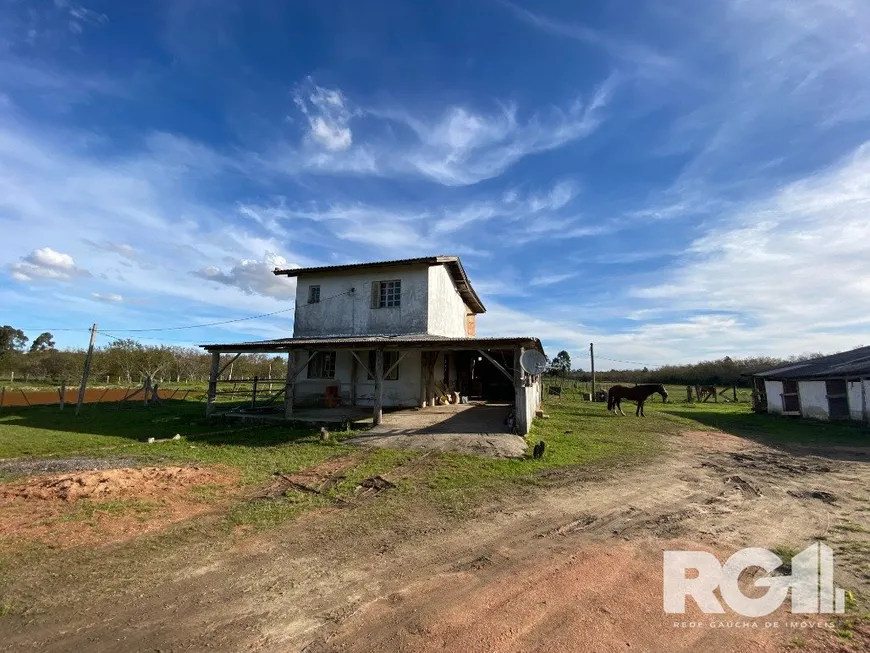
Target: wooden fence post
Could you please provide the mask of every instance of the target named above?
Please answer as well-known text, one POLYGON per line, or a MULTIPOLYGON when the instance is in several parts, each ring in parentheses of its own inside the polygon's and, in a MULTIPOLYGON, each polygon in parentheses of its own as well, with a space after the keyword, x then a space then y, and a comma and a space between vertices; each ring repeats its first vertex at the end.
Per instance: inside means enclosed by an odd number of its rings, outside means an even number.
POLYGON ((693 397, 692 386, 688 385, 690 386, 686 386, 687 398, 687 403, 693 403, 693 397))
POLYGON ((256 408, 256 402, 258 387, 258 377, 256 374, 253 378, 252 391, 252 395, 251 408, 256 408))
POLYGON ((736 403, 738 400, 737 390, 737 386, 736 384, 732 386, 733 396, 733 401, 736 403))
POLYGON ((0 407, 2 407, 5 396, 6 388, 4 385, 0 390, 0 407))
POLYGON ((59 407, 61 411, 64 409, 65 401, 66 382, 64 380, 61 385, 59 392, 59 407))

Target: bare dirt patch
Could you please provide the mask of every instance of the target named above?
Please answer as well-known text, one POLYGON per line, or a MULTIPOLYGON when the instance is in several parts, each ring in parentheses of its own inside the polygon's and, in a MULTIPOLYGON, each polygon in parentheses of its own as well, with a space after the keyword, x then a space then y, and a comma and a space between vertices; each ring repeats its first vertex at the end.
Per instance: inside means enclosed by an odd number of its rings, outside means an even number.
MULTIPOLYGON (((663 436, 668 451, 642 466, 548 475, 545 490, 494 498, 471 518, 457 522, 410 498, 397 518, 378 512, 382 502, 364 502, 352 509, 310 514, 302 521, 245 541, 245 546, 204 557, 197 553, 163 569, 147 583, 130 584, 64 610, 65 604, 43 604, 5 622, 7 645, 55 650, 115 650, 184 649, 289 651, 453 650, 472 651, 784 651, 794 636, 806 638, 805 651, 838 650, 836 635, 768 628, 721 628, 676 626, 662 612, 662 550, 706 549, 722 560, 738 549, 749 546, 801 548, 815 539, 823 539, 835 549, 835 584, 863 594, 870 590, 867 560, 870 514, 864 488, 870 486, 870 466, 863 460, 785 451, 710 430, 663 436)), ((691 612, 675 621, 702 620, 691 612)), ((717 623, 736 619, 726 613, 717 623)))
POLYGON ((235 474, 229 470, 191 466, 116 468, 56 475, 38 475, 25 481, 0 485, 0 544, 9 545, 17 541, 38 540, 62 547, 91 543, 106 543, 130 538, 142 533, 160 530, 170 524, 212 510, 213 502, 191 492, 197 488, 214 487, 217 494, 230 491, 235 485, 235 474))

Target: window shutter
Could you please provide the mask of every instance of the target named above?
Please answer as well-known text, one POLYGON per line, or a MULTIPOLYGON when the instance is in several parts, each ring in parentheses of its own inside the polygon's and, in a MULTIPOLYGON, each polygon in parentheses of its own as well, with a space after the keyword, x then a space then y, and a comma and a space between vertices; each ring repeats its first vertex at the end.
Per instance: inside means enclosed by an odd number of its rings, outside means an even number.
POLYGON ((380 282, 375 281, 371 283, 371 308, 379 308, 380 292, 380 282))

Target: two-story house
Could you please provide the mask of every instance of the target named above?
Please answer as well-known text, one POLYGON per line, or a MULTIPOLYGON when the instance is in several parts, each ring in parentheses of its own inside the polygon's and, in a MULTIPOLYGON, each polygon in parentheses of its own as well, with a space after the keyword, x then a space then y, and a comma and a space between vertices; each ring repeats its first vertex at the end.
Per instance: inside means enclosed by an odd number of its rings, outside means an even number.
POLYGON ((476 338, 476 316, 486 311, 457 256, 432 256, 402 260, 277 270, 273 273, 297 278, 293 337, 261 342, 205 345, 213 357, 209 410, 214 411, 215 382, 220 370, 220 353, 287 352, 289 365, 284 400, 284 415, 292 419, 294 407, 372 406, 375 424, 380 422, 383 407, 403 408, 426 407, 458 397, 515 404, 517 431, 526 433, 540 401, 540 379, 523 371, 519 361, 525 348, 543 351, 539 339, 528 337, 476 338))

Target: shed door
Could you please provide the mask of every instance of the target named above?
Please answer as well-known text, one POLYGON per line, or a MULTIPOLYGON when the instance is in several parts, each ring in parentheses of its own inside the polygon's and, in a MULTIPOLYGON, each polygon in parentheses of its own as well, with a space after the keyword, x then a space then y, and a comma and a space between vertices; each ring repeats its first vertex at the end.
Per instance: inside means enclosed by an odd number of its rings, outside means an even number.
POLYGON ((829 414, 829 419, 848 419, 850 416, 849 411, 846 382, 845 380, 826 380, 826 395, 828 400, 829 414))
POLYGON ((798 383, 794 380, 784 380, 782 398, 783 412, 787 414, 800 414, 800 404, 798 392, 798 383))

